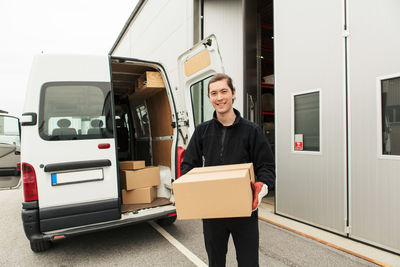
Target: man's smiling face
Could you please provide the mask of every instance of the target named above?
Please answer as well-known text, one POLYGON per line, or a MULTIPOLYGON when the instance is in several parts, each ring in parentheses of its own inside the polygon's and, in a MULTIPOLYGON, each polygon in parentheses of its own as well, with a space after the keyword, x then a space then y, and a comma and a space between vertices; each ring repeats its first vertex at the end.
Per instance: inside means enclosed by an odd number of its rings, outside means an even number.
POLYGON ((233 107, 233 100, 235 96, 235 91, 231 91, 233 90, 228 86, 226 79, 225 79, 218 81, 214 82, 209 85, 209 99, 210 101, 217 113, 221 114, 221 115, 226 113, 230 111, 233 107))

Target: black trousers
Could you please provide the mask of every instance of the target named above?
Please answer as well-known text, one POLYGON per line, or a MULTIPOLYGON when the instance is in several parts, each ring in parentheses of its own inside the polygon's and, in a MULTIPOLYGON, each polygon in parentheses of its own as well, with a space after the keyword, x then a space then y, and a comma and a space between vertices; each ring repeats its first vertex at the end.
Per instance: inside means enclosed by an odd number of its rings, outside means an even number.
POLYGON ((209 265, 211 267, 221 267, 226 265, 226 256, 228 245, 229 235, 232 234, 232 236, 236 251, 236 256, 239 267, 246 267, 259 266, 259 240, 258 217, 258 210, 252 213, 251 217, 230 218, 212 219, 203 219, 203 230, 206 249, 208 255, 209 265))

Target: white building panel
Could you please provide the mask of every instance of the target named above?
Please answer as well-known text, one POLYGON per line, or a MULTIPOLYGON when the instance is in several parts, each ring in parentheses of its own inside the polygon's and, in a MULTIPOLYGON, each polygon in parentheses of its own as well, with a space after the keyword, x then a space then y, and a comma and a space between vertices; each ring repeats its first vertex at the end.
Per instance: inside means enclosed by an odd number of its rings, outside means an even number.
POLYGON ((346 139, 344 69, 344 59, 343 16, 344 10, 342 1, 300 1, 276 0, 274 4, 275 76, 276 171, 277 175, 275 196, 276 200, 276 213, 301 220, 336 232, 344 234, 347 214, 346 183, 346 139), (319 92, 319 151, 300 151, 294 150, 294 96, 314 92, 319 92))
POLYGON ((220 50, 225 73, 232 77, 234 86, 236 86, 237 92, 234 107, 240 111, 243 115, 243 63, 243 9, 241 0, 213 0, 204 2, 204 37, 213 34, 216 36, 220 50))
POLYGON ((169 0, 147 0, 131 22, 123 37, 118 44, 112 55, 115 56, 134 58, 151 61, 160 62, 165 68, 171 85, 178 111, 184 109, 184 97, 180 90, 175 90, 178 86, 177 61, 178 56, 193 46, 193 1, 181 0, 167 1, 169 0))
MULTIPOLYGON (((349 45, 348 57, 349 61, 349 103, 350 175, 350 220, 352 237, 396 251, 400 253, 400 215, 399 210, 400 196, 399 192, 400 186, 400 152, 393 146, 400 143, 399 126, 399 120, 394 112, 385 118, 388 127, 382 127, 382 105, 381 80, 400 78, 400 36, 398 32, 400 28, 400 2, 395 0, 373 1, 348 1, 349 45), (387 132, 387 137, 391 138, 391 145, 387 144, 387 153, 383 154, 382 138, 384 139, 383 131, 387 132)), ((399 110, 400 102, 396 96, 400 91, 398 81, 386 97, 386 106, 399 110)))

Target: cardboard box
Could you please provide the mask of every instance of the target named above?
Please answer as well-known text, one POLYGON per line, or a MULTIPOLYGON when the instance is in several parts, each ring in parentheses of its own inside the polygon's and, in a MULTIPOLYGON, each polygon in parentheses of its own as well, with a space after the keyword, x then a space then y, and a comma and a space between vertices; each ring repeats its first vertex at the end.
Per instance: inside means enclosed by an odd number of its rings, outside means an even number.
POLYGON ((120 161, 119 164, 120 169, 123 170, 132 170, 141 169, 145 168, 145 161, 120 161))
POLYGON ((120 172, 121 184, 121 188, 128 190, 130 190, 147 187, 156 186, 160 184, 160 172, 159 167, 150 166, 143 169, 135 170, 124 170, 120 172))
POLYGON ((148 187, 144 188, 141 188, 133 190, 129 190, 129 191, 122 189, 122 203, 125 204, 145 204, 150 203, 156 199, 157 195, 157 188, 155 187, 148 187))
POLYGON ((150 71, 146 71, 144 74, 137 79, 137 83, 136 86, 137 90, 142 90, 148 88, 165 88, 165 85, 162 78, 161 73, 157 72, 150 71))
POLYGON ((247 164, 247 169, 243 164, 239 164, 243 166, 226 165, 201 168, 197 168, 176 180, 173 184, 174 196, 178 219, 196 219, 215 218, 246 217, 251 216, 252 208, 252 191, 250 183, 251 173, 254 173, 252 164, 247 164))
POLYGON ((273 112, 274 110, 274 95, 271 93, 266 93, 262 94, 262 110, 266 112, 273 112))

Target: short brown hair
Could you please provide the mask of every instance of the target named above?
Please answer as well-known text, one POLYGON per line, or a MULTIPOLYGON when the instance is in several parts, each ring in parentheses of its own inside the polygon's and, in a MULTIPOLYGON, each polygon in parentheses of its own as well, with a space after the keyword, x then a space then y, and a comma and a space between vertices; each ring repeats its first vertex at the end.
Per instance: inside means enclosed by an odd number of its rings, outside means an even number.
POLYGON ((210 84, 217 82, 217 81, 226 80, 228 86, 231 90, 233 94, 235 90, 232 83, 232 78, 229 76, 223 73, 218 73, 214 75, 213 75, 208 84, 208 93, 209 95, 210 84))

